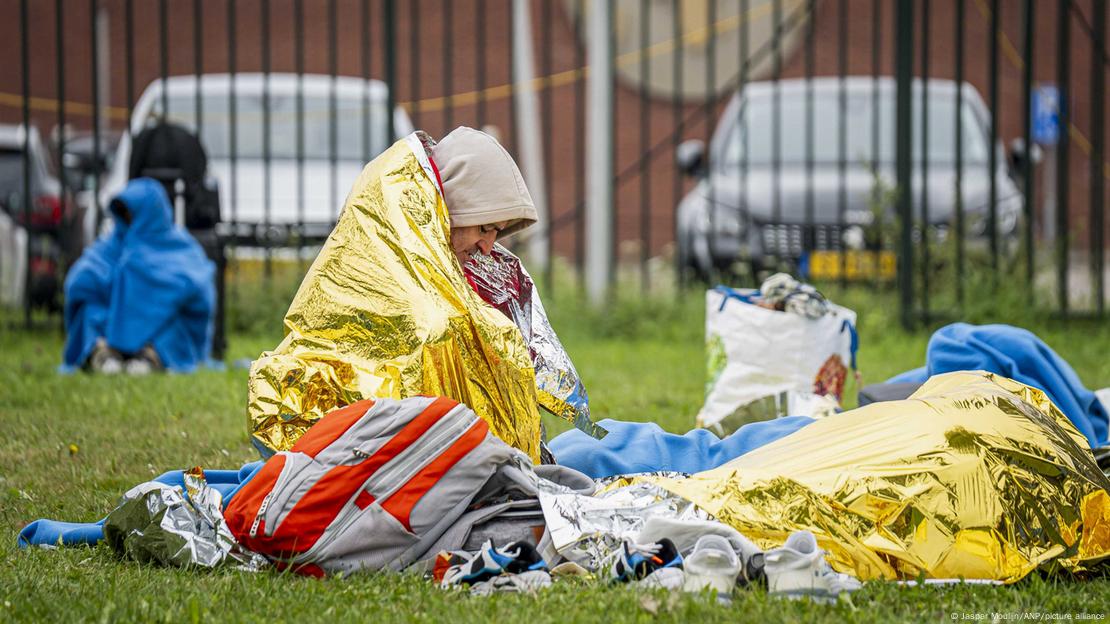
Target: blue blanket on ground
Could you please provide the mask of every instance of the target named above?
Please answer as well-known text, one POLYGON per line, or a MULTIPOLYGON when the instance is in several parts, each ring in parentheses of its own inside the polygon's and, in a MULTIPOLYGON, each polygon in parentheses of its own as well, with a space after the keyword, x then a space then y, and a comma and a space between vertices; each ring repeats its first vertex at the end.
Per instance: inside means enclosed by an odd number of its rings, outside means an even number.
MULTIPOLYGON (((104 538, 103 529, 104 519, 94 523, 78 523, 41 519, 30 523, 21 530, 18 537, 18 547, 23 548, 30 546, 62 546, 95 545, 104 538)), ((239 470, 206 470, 204 473, 207 484, 221 493, 224 507, 229 503, 242 486, 246 484, 263 465, 262 460, 243 465, 239 470)), ((178 470, 167 472, 152 480, 161 483, 184 488, 184 471, 178 470)))
POLYGON ((190 372, 208 359, 216 301, 214 278, 215 266, 188 232, 174 225, 171 205, 162 185, 150 178, 140 178, 131 181, 111 203, 114 230, 85 250, 66 277, 64 311, 67 339, 63 354, 63 371, 72 371, 83 365, 91 353, 98 338, 104 338, 109 346, 126 355, 134 354, 148 344, 152 346, 167 369, 176 372, 190 372))
POLYGON ((1004 376, 1044 391, 1053 402, 1087 439, 1093 449, 1108 443, 1108 415, 1106 409, 1092 392, 1086 389, 1073 369, 1045 343, 1029 331, 1006 325, 991 325, 977 326, 964 323, 955 323, 935 331, 929 342, 926 355, 926 366, 900 374, 888 381, 922 383, 933 375, 963 370, 983 370, 1004 376))
POLYGON ((559 464, 575 469, 595 479, 616 475, 665 470, 692 473, 715 468, 739 456, 792 433, 811 423, 813 419, 802 416, 793 416, 745 425, 728 437, 721 439, 708 430, 698 429, 682 435, 668 433, 654 423, 624 422, 606 419, 599 424, 610 432, 599 441, 575 428, 552 439, 548 446, 559 464))

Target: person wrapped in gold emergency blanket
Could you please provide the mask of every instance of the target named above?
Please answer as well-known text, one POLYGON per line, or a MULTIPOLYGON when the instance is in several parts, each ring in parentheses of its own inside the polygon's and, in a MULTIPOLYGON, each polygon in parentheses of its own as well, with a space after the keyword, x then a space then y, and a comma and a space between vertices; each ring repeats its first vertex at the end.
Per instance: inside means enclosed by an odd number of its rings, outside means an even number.
POLYGON ((778 546, 793 531, 808 529, 815 534, 834 568, 864 579, 969 578, 1014 582, 1040 566, 1048 565, 1079 573, 1110 559, 1110 482, 1097 466, 1085 438, 1042 391, 998 375, 980 371, 951 373, 932 377, 907 400, 876 403, 820 420, 717 468, 682 479, 653 479, 661 486, 693 503, 765 547, 778 546))
POLYGON ((507 317, 483 302, 467 282, 459 266, 473 253, 489 253, 495 241, 536 222, 536 212, 519 171, 509 154, 490 135, 460 127, 437 145, 420 132, 400 140, 365 167, 349 194, 335 228, 306 275, 284 319, 285 340, 254 362, 249 379, 248 418, 253 443, 264 456, 289 448, 315 422, 333 408, 371 397, 446 396, 466 404, 488 423, 494 435, 539 460, 540 427, 533 364, 521 333, 507 317))

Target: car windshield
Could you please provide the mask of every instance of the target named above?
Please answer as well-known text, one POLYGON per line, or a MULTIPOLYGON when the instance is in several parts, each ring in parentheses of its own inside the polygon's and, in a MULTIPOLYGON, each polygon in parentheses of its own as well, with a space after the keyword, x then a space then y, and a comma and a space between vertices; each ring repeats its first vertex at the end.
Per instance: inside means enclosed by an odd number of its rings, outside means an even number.
MULTIPOLYGON (((368 111, 364 111, 364 101, 361 96, 336 95, 335 156, 338 160, 365 161, 387 148, 388 122, 385 105, 370 100, 368 111), (363 121, 367 113, 370 121, 369 146, 365 145, 363 121)), ((298 97, 288 93, 271 93, 269 97, 269 157, 276 159, 294 159, 298 157, 298 97)), ((236 158, 259 159, 265 157, 263 101, 262 95, 237 93, 235 100, 235 126, 234 149, 236 158)), ((307 95, 303 96, 303 158, 310 160, 329 160, 332 156, 331 98, 326 95, 307 95)), ((203 96, 201 106, 201 140, 210 158, 230 158, 232 153, 231 112, 227 94, 203 96)), ((173 96, 168 99, 169 120, 195 130, 196 124, 196 100, 193 95, 173 96)), ((151 114, 156 117, 161 114, 161 98, 156 96, 151 114)))
MULTIPOLYGON (((741 119, 730 134, 725 149, 724 166, 738 166, 746 150, 749 164, 761 165, 774 163, 773 127, 776 121, 774 113, 774 98, 770 93, 749 99, 745 104, 741 119)), ((847 162, 868 163, 874 161, 873 122, 876 104, 870 92, 849 92, 845 98, 845 154, 847 162)), ((803 94, 780 94, 778 110, 780 161, 786 163, 804 163, 807 159, 807 100, 803 94)), ((813 94, 813 160, 818 163, 834 163, 840 160, 840 135, 839 94, 834 90, 813 94)), ((955 99, 953 93, 930 95, 928 105, 928 159, 930 163, 954 164, 956 150, 955 127, 955 99)), ((988 155, 984 133, 969 104, 965 103, 960 118, 963 125, 962 148, 964 164, 985 163, 988 155)), ((892 95, 879 100, 879 128, 878 161, 884 163, 894 162, 894 103, 892 95)), ((922 138, 920 97, 913 101, 913 133, 914 161, 921 161, 922 138)))

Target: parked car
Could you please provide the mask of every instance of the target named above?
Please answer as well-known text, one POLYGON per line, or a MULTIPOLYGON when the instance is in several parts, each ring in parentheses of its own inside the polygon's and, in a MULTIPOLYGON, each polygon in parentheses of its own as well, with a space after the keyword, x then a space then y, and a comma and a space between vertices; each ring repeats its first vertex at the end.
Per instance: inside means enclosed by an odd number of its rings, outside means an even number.
MULTIPOLYGON (((263 74, 235 74, 233 92, 231 78, 228 74, 203 75, 200 81, 201 119, 200 138, 209 158, 209 172, 217 179, 222 207, 221 234, 243 245, 292 245, 300 235, 309 241, 321 241, 329 234, 350 186, 367 161, 386 149, 394 139, 412 132, 412 123, 402 108, 392 111, 396 137, 388 137, 387 86, 382 81, 322 75, 304 75, 273 73, 267 80, 263 74), (298 178, 298 90, 303 96, 304 213, 299 213, 298 178), (334 83, 336 142, 334 171, 331 162, 331 101, 334 83), (364 146, 363 103, 369 103, 369 145, 364 146), (265 109, 269 110, 269 154, 263 129, 265 109), (234 94, 235 116, 232 122, 230 96, 234 94), (269 159, 268 194, 265 176, 267 155, 269 159)), ((165 81, 166 120, 196 132, 197 79, 193 76, 170 77, 165 81)), ((148 86, 134 108, 130 127, 134 135, 163 115, 163 82, 157 79, 148 86)), ((101 206, 126 184, 131 151, 131 136, 124 134, 103 187, 101 206)))
MULTIPOLYGON (((844 79, 846 150, 843 178, 840 169, 840 80, 832 77, 812 80, 813 124, 812 223, 807 223, 807 194, 811 191, 807 166, 807 80, 780 80, 776 101, 774 82, 752 82, 728 104, 713 134, 708 150, 699 140, 682 143, 676 156, 683 172, 700 177, 695 188, 678 205, 677 235, 681 263, 702 277, 739 263, 750 263, 754 272, 783 259, 801 270, 826 268, 838 274, 840 253, 868 266, 871 272, 892 279, 895 269, 894 252, 877 248, 876 228, 895 223, 893 201, 876 201, 876 193, 895 189, 895 80, 883 77, 877 81, 878 109, 875 105, 876 83, 871 76, 844 79), (781 126, 777 163, 772 133, 776 108, 781 126), (879 154, 873 154, 873 122, 878 114, 879 154), (844 219, 839 220, 843 189, 844 219)), ((989 113, 974 86, 964 83, 961 111, 963 168, 962 197, 968 244, 984 244, 988 237, 989 185, 993 174, 997 187, 997 230, 1001 241, 1016 241, 1024 201, 1012 177, 1001 143, 989 146, 989 113), (998 169, 989 172, 989 149, 998 150, 998 169)), ((926 179, 921 156, 921 80, 913 84, 914 165, 912 190, 919 220, 921 191, 927 187, 930 241, 944 241, 955 218, 955 164, 956 82, 932 79, 927 82, 929 152, 926 179)))
MULTIPOLYGON (((54 172, 50 157, 37 129, 32 126, 28 135, 23 125, 0 125, 0 205, 10 221, 8 229, 20 228, 24 233, 20 238, 30 249, 30 282, 27 288, 31 306, 56 309, 60 301, 61 276, 66 260, 72 261, 79 255, 83 245, 81 235, 81 216, 69 193, 63 193, 63 188, 54 172), (24 160, 25 136, 30 166, 29 173, 29 196, 25 193, 24 160)), ((11 254, 24 254, 18 262, 23 267, 26 263, 26 250, 15 250, 16 239, 12 238, 12 246, 0 260, 8 264, 16 262, 6 257, 11 254)))

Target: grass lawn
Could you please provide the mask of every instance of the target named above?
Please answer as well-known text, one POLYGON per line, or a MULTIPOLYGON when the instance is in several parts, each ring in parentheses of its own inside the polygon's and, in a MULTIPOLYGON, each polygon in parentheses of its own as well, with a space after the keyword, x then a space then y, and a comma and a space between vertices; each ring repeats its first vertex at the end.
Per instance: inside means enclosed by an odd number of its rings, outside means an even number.
MULTIPOLYGON (((18 552, 15 533, 28 521, 44 517, 85 522, 103 517, 123 491, 168 469, 192 466, 235 467, 255 458, 245 431, 246 370, 129 379, 55 375, 62 343, 60 333, 43 330, 30 333, 3 328, 0 343, 0 621, 112 621, 429 621, 442 622, 647 621, 662 618, 681 621, 879 620, 952 621, 998 616, 1018 620, 1022 613, 1103 614, 1110 612, 1110 576, 1088 581, 1033 576, 1010 587, 904 588, 885 583, 869 584, 849 601, 829 606, 771 600, 762 592, 739 593, 732 606, 721 606, 693 597, 646 594, 595 583, 561 582, 538 597, 499 596, 484 600, 444 593, 419 578, 399 575, 371 575, 319 581, 274 573, 206 572, 159 568, 120 560, 106 547, 18 552)), ((693 292, 682 304, 669 297, 636 304, 622 302, 601 312, 587 312, 571 297, 549 307, 555 325, 587 385, 595 417, 657 422, 673 432, 691 428, 704 391, 702 295, 693 292)), ((894 297, 850 290, 834 296, 860 312, 860 365, 866 384, 922 363, 929 330, 906 334, 897 327, 894 297)), ((1052 322, 1044 319, 1025 322, 1075 366, 1087 387, 1110 386, 1110 324, 1052 322)), ((233 326, 246 329, 232 335, 231 359, 252 357, 278 342, 283 303, 239 311, 233 326)), ((973 318, 1022 317, 1011 309, 979 311, 973 318)), ((566 427, 548 418, 552 432, 566 427)), ((273 299, 289 301, 283 291, 273 299)))

